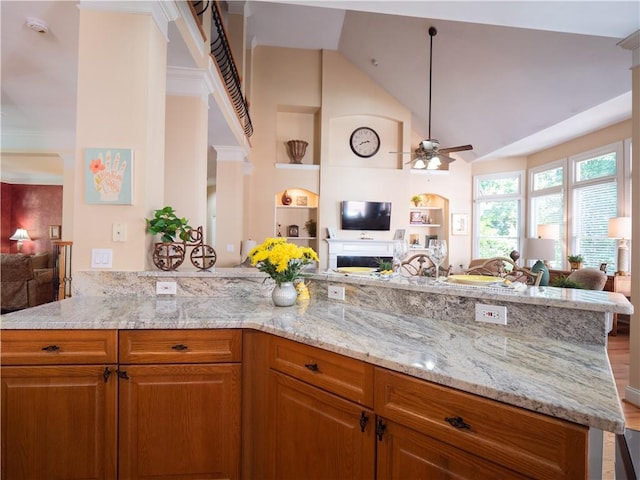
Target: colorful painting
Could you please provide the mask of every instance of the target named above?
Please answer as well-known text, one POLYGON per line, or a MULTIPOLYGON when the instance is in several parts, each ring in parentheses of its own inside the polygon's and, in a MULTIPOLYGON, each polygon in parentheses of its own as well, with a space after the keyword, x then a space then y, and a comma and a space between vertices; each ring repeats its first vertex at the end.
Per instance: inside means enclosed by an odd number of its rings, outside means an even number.
POLYGON ((86 148, 85 153, 85 200, 87 204, 116 205, 133 205, 133 149, 107 148, 86 148))

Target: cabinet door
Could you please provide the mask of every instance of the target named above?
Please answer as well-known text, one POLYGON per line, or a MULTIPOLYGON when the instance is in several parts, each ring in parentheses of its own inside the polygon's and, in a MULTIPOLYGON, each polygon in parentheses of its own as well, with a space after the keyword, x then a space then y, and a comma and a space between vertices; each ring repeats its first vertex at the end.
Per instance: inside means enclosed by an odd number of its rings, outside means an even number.
POLYGON ((271 397, 273 401, 271 413, 272 424, 270 428, 270 457, 273 463, 271 478, 299 480, 328 479, 373 479, 375 466, 374 448, 375 450, 374 417, 371 411, 358 405, 286 376, 272 371, 270 373, 271 397), (361 428, 361 420, 366 423, 361 428))
POLYGON ((377 480, 395 479, 400 480, 420 479, 493 480, 503 479, 507 480, 528 478, 477 457, 425 435, 412 430, 390 421, 382 420, 386 428, 382 436, 382 440, 378 442, 377 459, 377 480))
MULTIPOLYGON (((113 479, 116 475, 116 431, 117 385, 115 374, 105 380, 105 366, 59 366, 35 367, 1 367, 2 437, 2 478, 9 480, 64 479, 113 479)), ((114 372, 115 366, 108 369, 114 372)))
POLYGON ((120 365, 121 375, 119 386, 119 428, 120 478, 127 479, 152 478, 157 479, 196 479, 239 478, 241 380, 241 364, 201 365, 120 365))

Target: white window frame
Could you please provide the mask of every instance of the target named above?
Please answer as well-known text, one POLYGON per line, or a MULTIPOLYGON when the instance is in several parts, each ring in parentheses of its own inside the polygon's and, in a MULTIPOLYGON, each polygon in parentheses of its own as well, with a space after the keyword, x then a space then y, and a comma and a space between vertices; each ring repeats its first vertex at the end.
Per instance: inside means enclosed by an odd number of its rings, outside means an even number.
POLYGON ((525 177, 525 170, 518 170, 512 171, 474 176, 473 185, 474 219, 474 225, 472 253, 472 258, 478 258, 479 254, 479 224, 480 214, 478 206, 479 202, 495 200, 512 200, 514 199, 519 201, 518 215, 517 250, 522 253, 522 247, 523 235, 525 227, 525 177), (479 190, 479 185, 481 181, 488 180, 495 180, 513 177, 519 177, 519 191, 513 194, 491 195, 480 195, 479 190))
MULTIPOLYGON (((568 173, 567 158, 551 162, 529 169, 528 176, 529 181, 528 186, 528 209, 527 222, 528 238, 537 237, 537 228, 538 222, 534 215, 533 203, 535 198, 555 194, 561 194, 563 199, 563 221, 561 227, 561 237, 562 241, 561 250, 561 258, 565 258, 567 254, 566 240, 568 233, 568 224, 567 220, 568 216, 567 195, 568 173), (534 176, 539 173, 557 168, 561 168, 563 172, 561 185, 538 190, 533 190, 534 186, 534 176)), ((562 265, 565 265, 563 260, 562 265)))

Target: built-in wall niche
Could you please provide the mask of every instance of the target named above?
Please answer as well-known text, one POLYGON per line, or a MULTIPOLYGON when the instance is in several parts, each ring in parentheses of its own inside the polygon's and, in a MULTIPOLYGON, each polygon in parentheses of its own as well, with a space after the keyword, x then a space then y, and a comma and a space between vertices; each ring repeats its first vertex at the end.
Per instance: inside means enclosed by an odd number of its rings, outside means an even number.
POLYGON ((408 234, 407 238, 412 249, 423 249, 427 247, 427 243, 430 238, 434 238, 448 240, 448 208, 449 202, 446 198, 436 194, 428 193, 416 193, 410 198, 409 218, 407 219, 408 227, 408 234))
POLYGON ((275 196, 275 215, 274 236, 279 237, 284 237, 293 242, 305 246, 309 246, 317 250, 318 227, 317 229, 318 213, 317 215, 319 197, 317 194, 308 190, 299 188, 292 188, 278 192, 275 196))
POLYGON ((319 165, 319 107, 305 106, 292 106, 282 105, 278 107, 276 115, 276 165, 291 165, 292 168, 304 168, 304 166, 319 165), (295 164, 294 165, 287 142, 291 140, 302 140, 308 143, 305 153, 300 164, 295 164))

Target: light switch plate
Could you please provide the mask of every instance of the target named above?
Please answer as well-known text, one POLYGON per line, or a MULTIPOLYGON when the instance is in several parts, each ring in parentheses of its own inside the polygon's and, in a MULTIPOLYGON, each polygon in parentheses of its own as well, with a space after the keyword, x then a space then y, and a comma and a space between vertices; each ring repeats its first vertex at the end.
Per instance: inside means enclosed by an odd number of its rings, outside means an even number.
POLYGON ((113 252, 112 249, 92 249, 91 266, 93 268, 112 268, 112 256, 113 252))

